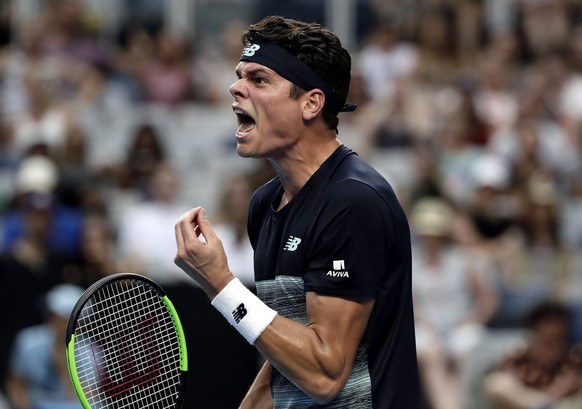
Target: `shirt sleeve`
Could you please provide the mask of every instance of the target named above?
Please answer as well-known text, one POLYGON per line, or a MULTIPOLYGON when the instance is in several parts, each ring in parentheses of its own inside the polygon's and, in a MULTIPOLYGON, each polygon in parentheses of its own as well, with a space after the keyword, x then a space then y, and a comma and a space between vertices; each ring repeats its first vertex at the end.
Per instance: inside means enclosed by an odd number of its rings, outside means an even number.
POLYGON ((36 365, 41 365, 42 357, 39 357, 39 351, 34 348, 34 344, 42 342, 42 337, 47 335, 39 331, 40 326, 38 327, 31 327, 21 330, 16 336, 12 345, 9 360, 9 369, 12 374, 23 378, 27 378, 36 365))
POLYGON ((363 183, 351 179, 335 184, 326 197, 322 210, 316 219, 312 232, 312 249, 308 265, 308 270, 304 278, 305 290, 327 295, 354 297, 375 298, 379 291, 381 284, 389 272, 389 261, 395 235, 395 224, 389 203, 373 188, 363 183))

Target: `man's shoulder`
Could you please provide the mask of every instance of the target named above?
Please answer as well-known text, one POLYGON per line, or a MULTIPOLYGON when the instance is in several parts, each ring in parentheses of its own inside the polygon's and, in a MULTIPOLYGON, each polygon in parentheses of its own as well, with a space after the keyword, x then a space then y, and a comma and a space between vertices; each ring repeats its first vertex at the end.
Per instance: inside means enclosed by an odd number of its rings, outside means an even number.
POLYGON ((54 332, 48 324, 41 324, 22 329, 17 335, 15 342, 15 346, 26 356, 37 353, 40 351, 51 347, 54 337, 54 332))
POLYGON ((346 200, 350 198, 360 201, 365 200, 374 200, 376 199, 389 202, 396 199, 395 194, 391 185, 377 170, 357 155, 349 155, 337 168, 331 177, 327 190, 329 195, 336 197, 344 197, 346 200))

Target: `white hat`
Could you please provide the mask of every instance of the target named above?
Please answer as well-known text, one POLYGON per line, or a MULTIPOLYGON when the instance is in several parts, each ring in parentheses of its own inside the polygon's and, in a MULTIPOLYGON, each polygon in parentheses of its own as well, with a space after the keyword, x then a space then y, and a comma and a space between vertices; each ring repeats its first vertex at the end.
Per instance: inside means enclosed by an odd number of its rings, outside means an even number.
POLYGON ((487 154, 477 160, 473 168, 473 179, 476 187, 489 187, 502 190, 509 186, 511 176, 509 167, 506 161, 497 155, 487 154))
POLYGON ((51 289, 46 295, 46 306, 48 311, 63 318, 68 319, 75 305, 82 295, 84 291, 81 287, 70 284, 59 284, 51 289))
POLYGON ((15 186, 16 193, 23 193, 36 192, 47 193, 52 192, 56 185, 58 180, 58 169, 54 162, 48 158, 40 155, 36 155, 24 159, 20 165, 16 173, 15 186))
POLYGON ((453 209, 443 200, 436 198, 423 198, 411 209, 411 227, 417 234, 431 236, 447 236, 450 231, 454 215, 453 209))

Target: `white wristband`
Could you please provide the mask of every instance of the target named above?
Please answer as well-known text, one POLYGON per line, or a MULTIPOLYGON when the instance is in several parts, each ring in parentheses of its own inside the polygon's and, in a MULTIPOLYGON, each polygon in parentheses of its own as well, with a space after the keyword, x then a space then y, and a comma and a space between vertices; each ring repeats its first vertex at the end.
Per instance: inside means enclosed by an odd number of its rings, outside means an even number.
POLYGON ((265 304, 247 288, 242 284, 237 277, 228 283, 224 288, 210 303, 228 320, 228 322, 237 329, 250 344, 254 344, 255 341, 273 320, 277 313, 265 304))

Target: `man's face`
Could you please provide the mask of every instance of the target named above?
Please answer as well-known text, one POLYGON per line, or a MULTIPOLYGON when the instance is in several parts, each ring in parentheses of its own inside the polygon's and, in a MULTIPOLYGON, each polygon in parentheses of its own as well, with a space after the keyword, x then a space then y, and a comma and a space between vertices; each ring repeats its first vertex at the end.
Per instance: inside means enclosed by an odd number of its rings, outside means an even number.
POLYGON ((275 159, 284 155, 296 142, 302 125, 301 100, 293 100, 290 96, 291 83, 272 70, 260 64, 249 62, 240 62, 235 69, 238 79, 230 88, 230 93, 234 96, 233 110, 237 116, 239 126, 235 135, 237 142, 237 153, 242 157, 266 158, 275 159))

